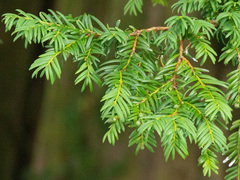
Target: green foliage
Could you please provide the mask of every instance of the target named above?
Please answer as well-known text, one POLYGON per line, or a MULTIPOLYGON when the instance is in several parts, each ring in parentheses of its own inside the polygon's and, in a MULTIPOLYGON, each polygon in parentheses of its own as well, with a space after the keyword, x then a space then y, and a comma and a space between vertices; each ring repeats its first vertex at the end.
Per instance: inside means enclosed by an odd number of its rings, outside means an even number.
MULTIPOLYGON (((124 14, 127 14, 129 12, 130 14, 134 14, 136 17, 137 13, 138 12, 142 13, 143 0, 129 0, 127 4, 125 5, 124 10, 124 14)), ((166 0, 152 0, 153 5, 156 6, 158 4, 160 4, 164 6, 167 6, 168 4, 166 0)))
POLYGON ((167 6, 168 4, 166 0, 152 0, 154 6, 157 6, 155 5, 160 4, 164 6, 167 6))
MULTIPOLYGON (((102 140, 114 145, 119 138, 119 134, 127 128, 131 128, 132 132, 129 138, 129 146, 136 146, 136 154, 145 148, 153 152, 157 145, 156 136, 160 136, 166 162, 170 156, 174 159, 177 152, 184 160, 188 155, 188 143, 195 143, 201 150, 201 155, 198 160, 203 169, 203 174, 210 176, 212 172, 218 173, 218 162, 216 154, 220 152, 228 155, 227 160, 231 160, 226 178, 230 180, 240 176, 239 159, 239 133, 240 121, 234 121, 231 129, 238 129, 228 138, 229 142, 227 145, 227 139, 223 133, 222 128, 227 129, 227 125, 232 118, 232 105, 239 109, 240 97, 240 55, 239 51, 240 35, 240 1, 202 0, 179 0, 172 6, 180 15, 173 16, 166 20, 166 27, 162 26, 139 30, 134 29, 131 25, 127 30, 123 30, 119 27, 120 21, 117 21, 114 27, 105 26, 96 17, 86 14, 74 18, 70 15, 66 16, 60 13, 49 10, 49 14, 42 12, 37 16, 17 9, 17 14, 7 13, 2 16, 7 31, 13 29, 14 41, 20 38, 25 38, 25 46, 32 43, 40 43, 47 50, 33 62, 30 68, 33 72, 32 77, 43 76, 53 84, 57 77, 60 78, 64 62, 71 56, 77 67, 75 84, 82 84, 82 92, 88 85, 91 92, 94 84, 108 87, 102 99, 103 105, 101 109, 102 119, 109 124, 109 128, 102 140), (230 62, 238 68, 229 73, 227 82, 221 81, 209 75, 208 70, 191 65, 193 61, 199 62, 200 66, 209 61, 216 64, 218 54, 220 57, 219 61, 223 60, 226 65, 230 62), (210 39, 214 36, 224 46, 220 55, 212 47, 210 39), (187 14, 200 10, 202 18, 191 17, 187 14), (191 48, 195 53, 189 54, 191 48)), ((129 0, 123 12, 137 15, 137 12, 142 12, 143 0, 129 0)), ((154 5, 159 4, 166 5, 166 0, 152 0, 154 5)))
POLYGON ((225 177, 226 180, 239 179, 240 177, 240 163, 239 165, 240 155, 240 120, 235 120, 237 121, 234 121, 230 129, 232 130, 236 130, 235 132, 231 134, 228 138, 229 141, 228 146, 228 151, 225 153, 228 154, 227 158, 223 161, 225 163, 230 160, 229 167, 229 168, 227 171, 228 174, 225 177))

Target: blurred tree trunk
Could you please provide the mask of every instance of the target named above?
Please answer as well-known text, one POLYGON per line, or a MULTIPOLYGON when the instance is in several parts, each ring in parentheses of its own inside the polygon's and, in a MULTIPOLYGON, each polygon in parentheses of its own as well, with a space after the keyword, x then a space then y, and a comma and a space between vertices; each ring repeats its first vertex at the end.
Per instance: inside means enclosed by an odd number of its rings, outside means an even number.
MULTIPOLYGON (((37 80, 33 81, 31 78, 31 74, 28 69, 33 60, 36 59, 41 50, 41 46, 34 46, 24 49, 24 43, 21 39, 15 43, 11 42, 13 38, 10 38, 10 33, 6 34, 5 35, 3 27, 1 24, 0 37, 3 42, 0 46, 1 50, 0 73, 0 78, 1 90, 0 94, 1 98, 0 113, 0 148, 1 146, 0 155, 0 179, 8 180, 9 179, 21 179, 24 171, 29 165, 32 153, 32 147, 35 136, 35 130, 38 123, 43 89, 43 80, 37 80)), ((14 12, 17 8, 36 14, 41 10, 45 10, 48 8, 52 8, 52 4, 53 0, 27 0, 23 1, 10 0, 6 1, 0 1, 0 13, 14 12)))

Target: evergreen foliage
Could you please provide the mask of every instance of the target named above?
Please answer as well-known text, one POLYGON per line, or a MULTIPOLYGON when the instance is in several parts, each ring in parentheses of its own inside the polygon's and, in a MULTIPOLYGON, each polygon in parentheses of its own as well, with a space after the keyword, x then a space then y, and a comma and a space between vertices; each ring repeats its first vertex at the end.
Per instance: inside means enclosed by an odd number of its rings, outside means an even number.
MULTIPOLYGON (((14 41, 20 38, 25 38, 25 47, 32 43, 40 43, 46 48, 46 52, 33 62, 30 68, 33 72, 32 77, 43 76, 53 84, 57 77, 60 78, 64 62, 71 56, 77 67, 75 84, 81 83, 83 91, 88 86, 91 92, 94 84, 108 87, 102 99, 103 105, 101 109, 103 120, 109 124, 109 129, 103 137, 103 141, 108 140, 109 143, 114 145, 120 133, 125 131, 125 128, 131 128, 132 132, 129 138, 129 146, 136 145, 136 154, 142 149, 146 148, 153 152, 157 144, 154 136, 160 136, 166 162, 170 156, 174 159, 177 152, 184 160, 188 155, 188 143, 195 143, 202 150, 199 159, 199 165, 203 167, 203 174, 211 176, 212 172, 218 173, 218 166, 217 153, 224 153, 227 157, 224 162, 230 161, 226 176, 226 180, 240 179, 240 143, 240 120, 234 121, 230 130, 237 129, 229 137, 229 144, 221 129, 228 129, 227 125, 232 118, 232 110, 231 105, 239 109, 240 97, 240 54, 239 50, 240 40, 240 0, 179 0, 171 7, 180 14, 171 17, 165 21, 166 26, 161 26, 138 30, 131 26, 126 30, 122 30, 119 26, 119 20, 114 27, 105 26, 102 22, 92 15, 85 14, 78 17, 66 16, 59 12, 49 11, 49 13, 40 12, 38 16, 18 10, 16 14, 7 13, 2 16, 7 31, 13 29, 14 41), (198 61, 200 66, 209 60, 215 64, 219 55, 219 61, 223 60, 225 64, 231 63, 236 66, 235 70, 229 73, 227 82, 221 81, 209 75, 207 69, 192 66, 192 61, 198 61), (221 54, 217 54, 211 45, 210 39, 214 36, 224 46, 221 54), (202 19, 189 16, 189 14, 195 11, 200 11, 202 19), (112 52, 116 55, 110 60, 108 55, 112 52), (189 54, 190 49, 195 50, 196 54, 189 54), (229 90, 226 94, 222 89, 229 90)), ((136 14, 142 11, 143 0, 129 0, 124 9, 124 13, 136 14)), ((167 5, 166 0, 152 0, 154 5, 158 4, 167 5)))

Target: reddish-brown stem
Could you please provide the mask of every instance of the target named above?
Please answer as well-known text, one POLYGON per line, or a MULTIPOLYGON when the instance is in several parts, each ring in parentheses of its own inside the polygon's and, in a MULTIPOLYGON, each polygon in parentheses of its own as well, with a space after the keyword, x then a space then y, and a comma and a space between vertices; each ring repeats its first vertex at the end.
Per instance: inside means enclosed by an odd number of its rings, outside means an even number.
MULTIPOLYGON (((130 33, 130 36, 135 36, 142 33, 143 31, 147 32, 156 31, 169 30, 169 27, 157 26, 158 27, 153 27, 145 29, 137 30, 133 31, 135 32, 130 33)), ((210 20, 210 23, 214 25, 216 28, 218 25, 215 20, 210 20)))
POLYGON ((183 40, 181 39, 179 43, 179 59, 183 58, 182 57, 183 51, 183 40))
POLYGON ((155 31, 168 30, 169 28, 170 27, 165 27, 160 26, 156 27, 153 27, 146 29, 137 30, 129 34, 132 36, 135 36, 141 34, 143 31, 148 32, 155 31))
POLYGON ((174 75, 172 79, 173 83, 173 88, 176 89, 177 89, 177 84, 176 80, 177 74, 177 70, 180 64, 181 64, 182 59, 183 55, 182 57, 183 51, 183 40, 181 39, 179 43, 179 54, 178 61, 176 66, 174 75))
POLYGON ((216 28, 218 25, 215 20, 210 20, 210 23, 214 25, 216 28))
POLYGON ((140 34, 137 34, 133 45, 132 51, 130 55, 133 55, 134 54, 136 50, 137 40, 140 34))
POLYGON ((194 67, 193 67, 189 61, 190 60, 188 60, 183 56, 182 55, 182 59, 186 61, 190 68, 192 69, 193 73, 195 73, 194 67))
POLYGON ((131 61, 131 59, 134 54, 136 50, 137 42, 137 40, 140 34, 137 34, 135 38, 135 40, 133 44, 133 47, 128 60, 127 63, 123 68, 123 70, 127 71, 126 70, 126 69, 131 61))

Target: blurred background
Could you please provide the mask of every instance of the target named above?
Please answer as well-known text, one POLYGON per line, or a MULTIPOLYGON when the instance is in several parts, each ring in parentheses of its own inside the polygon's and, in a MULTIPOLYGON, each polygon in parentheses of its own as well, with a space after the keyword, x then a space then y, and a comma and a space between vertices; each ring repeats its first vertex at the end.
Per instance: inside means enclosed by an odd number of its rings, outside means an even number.
MULTIPOLYGON (((207 179, 222 180, 225 174, 226 165, 222 164, 223 157, 219 153, 219 176, 214 175, 210 178, 202 176, 202 168, 197 166, 200 153, 196 145, 189 145, 190 156, 184 161, 177 155, 175 161, 170 159, 166 164, 160 143, 153 154, 147 150, 141 151, 135 157, 135 147, 128 148, 128 136, 132 131, 128 130, 120 136, 120 140, 113 146, 102 142, 102 138, 108 127, 100 118, 100 100, 104 93, 104 88, 95 87, 92 94, 88 89, 81 93, 81 85, 74 86, 76 66, 69 58, 63 69, 61 80, 57 80, 53 86, 44 79, 31 79, 31 74, 28 70, 31 64, 44 50, 38 45, 29 45, 28 49, 24 49, 24 40, 19 40, 14 43, 10 32, 5 33, 3 22, 0 27, 0 71, 0 179, 5 180, 31 179, 58 180, 80 179, 117 180, 137 179, 142 180, 203 180, 207 179)), ((0 13, 15 12, 15 9, 20 9, 37 15, 39 11, 46 11, 50 8, 61 12, 66 15, 70 14, 77 16, 87 12, 97 17, 104 23, 114 27, 116 20, 121 19, 121 28, 126 29, 130 24, 139 29, 162 25, 167 18, 172 15, 171 6, 175 1, 169 0, 169 5, 165 7, 159 6, 153 7, 150 0, 144 0, 143 14, 137 16, 123 15, 123 9, 128 0, 10 0, 0 0, 0 13)), ((211 74, 220 79, 224 79, 228 69, 219 63, 214 67, 211 63, 204 65, 211 69, 211 74)), ((220 47, 215 47, 215 49, 220 51, 220 47)))

